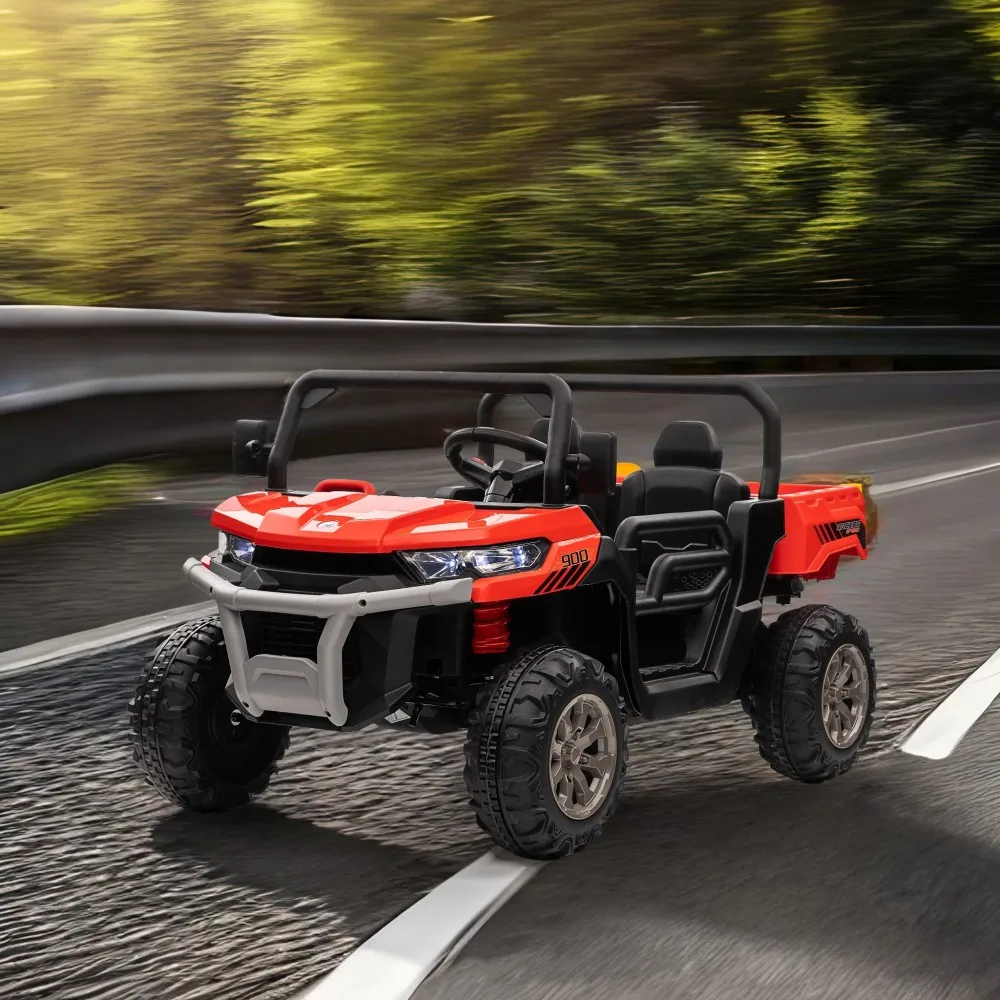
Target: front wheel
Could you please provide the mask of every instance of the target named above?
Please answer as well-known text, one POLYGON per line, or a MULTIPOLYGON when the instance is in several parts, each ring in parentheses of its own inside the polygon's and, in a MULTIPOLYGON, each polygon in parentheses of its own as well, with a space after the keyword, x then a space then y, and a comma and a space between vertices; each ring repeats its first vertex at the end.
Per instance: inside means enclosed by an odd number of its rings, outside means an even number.
POLYGON ((146 780, 166 799, 191 811, 212 812, 232 809, 248 803, 265 790, 289 744, 288 727, 254 723, 238 713, 224 690, 230 675, 222 630, 218 618, 207 618, 180 625, 154 653, 137 682, 129 707, 133 759, 146 780))
POLYGON ((471 718, 465 749, 465 780, 479 824, 500 846, 525 857, 546 861, 578 852, 593 842, 617 807, 628 760, 628 730, 621 710, 616 680, 594 659, 567 647, 547 646, 534 649, 503 670, 492 686, 485 687, 471 718))
POLYGON ((767 630, 763 628, 746 675, 742 696, 743 708, 750 717, 761 756, 777 773, 807 783, 818 783, 848 772, 867 743, 875 711, 877 674, 869 637, 856 618, 827 605, 809 605, 781 615, 767 630))

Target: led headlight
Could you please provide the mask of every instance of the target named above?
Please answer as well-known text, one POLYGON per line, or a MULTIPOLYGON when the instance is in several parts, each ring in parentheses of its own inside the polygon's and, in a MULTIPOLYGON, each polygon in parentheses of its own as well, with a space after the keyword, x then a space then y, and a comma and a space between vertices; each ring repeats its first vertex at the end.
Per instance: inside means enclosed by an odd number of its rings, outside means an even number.
POLYGON ((542 541, 528 541, 480 548, 405 552, 399 554, 427 582, 453 579, 470 576, 477 577, 488 577, 518 572, 536 568, 543 562, 549 543, 542 541))
POLYGON ((236 561, 247 564, 251 563, 255 547, 254 543, 247 539, 228 533, 220 531, 218 549, 220 556, 228 555, 236 561))

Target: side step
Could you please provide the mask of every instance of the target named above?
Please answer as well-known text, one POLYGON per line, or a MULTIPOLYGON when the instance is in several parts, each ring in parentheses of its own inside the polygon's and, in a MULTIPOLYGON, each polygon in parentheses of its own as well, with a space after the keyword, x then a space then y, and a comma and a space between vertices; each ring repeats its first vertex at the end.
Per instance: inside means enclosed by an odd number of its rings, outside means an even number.
POLYGON ((640 667, 639 672, 642 679, 647 684, 654 681, 698 672, 697 664, 685 663, 678 663, 674 664, 663 664, 640 667))

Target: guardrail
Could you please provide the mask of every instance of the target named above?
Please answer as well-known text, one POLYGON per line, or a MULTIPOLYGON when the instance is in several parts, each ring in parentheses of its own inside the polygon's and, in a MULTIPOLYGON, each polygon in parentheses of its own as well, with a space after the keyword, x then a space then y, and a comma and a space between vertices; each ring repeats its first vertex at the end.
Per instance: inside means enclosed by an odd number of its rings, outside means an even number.
MULTIPOLYGON (((0 306, 0 435, 5 456, 0 466, 0 492, 114 461, 156 454, 228 453, 232 422, 241 417, 276 418, 288 385, 302 371, 316 367, 365 368, 564 370, 596 365, 635 368, 670 360, 814 357, 893 358, 941 357, 1000 358, 1000 327, 789 326, 769 325, 580 326, 290 318, 267 315, 100 308, 0 306)), ((314 410, 304 424, 300 455, 437 444, 443 427, 474 422, 475 401, 346 392, 336 406, 314 410)))

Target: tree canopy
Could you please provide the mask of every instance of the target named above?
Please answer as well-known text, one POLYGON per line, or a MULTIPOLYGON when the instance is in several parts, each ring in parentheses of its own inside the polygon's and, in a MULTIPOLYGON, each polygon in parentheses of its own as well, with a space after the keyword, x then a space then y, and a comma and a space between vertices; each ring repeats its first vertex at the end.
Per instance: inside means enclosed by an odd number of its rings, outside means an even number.
POLYGON ((992 0, 615 0, 6 0, 0 9, 0 301, 251 309, 314 314, 625 321, 700 317, 843 318, 975 322, 997 320, 993 276, 1000 244, 1000 9, 992 0))

